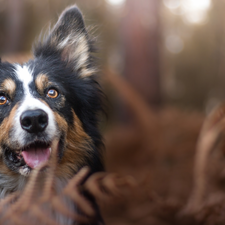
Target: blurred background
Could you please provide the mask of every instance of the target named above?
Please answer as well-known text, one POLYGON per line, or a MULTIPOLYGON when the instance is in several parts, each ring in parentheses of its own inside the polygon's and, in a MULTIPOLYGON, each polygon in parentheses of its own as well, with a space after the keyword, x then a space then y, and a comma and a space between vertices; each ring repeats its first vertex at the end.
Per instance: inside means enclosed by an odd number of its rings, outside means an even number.
MULTIPOLYGON (((102 73, 101 81, 108 99, 109 110, 109 119, 103 123, 102 129, 106 147, 105 162, 107 170, 132 175, 138 179, 147 180, 147 187, 149 186, 162 196, 179 199, 186 199, 190 192, 192 185, 194 154, 198 136, 205 114, 225 99, 225 18, 224 14, 225 0, 62 0, 0 0, 0 54, 4 60, 22 62, 31 56, 31 47, 33 42, 43 30, 54 24, 63 9, 71 4, 77 4, 83 12, 86 25, 90 27, 91 33, 95 37, 98 50, 99 63, 102 73)), ((217 166, 213 168, 212 176, 215 180, 215 174, 220 176, 221 168, 217 166)), ((224 163, 221 153, 215 159, 218 165, 218 157, 224 163)), ((225 171, 220 179, 225 180, 225 171)))
POLYGON ((223 9, 225 5, 225 0, 123 0, 38 0, 0 0, 1 7, 0 12, 0 56, 18 53, 29 53, 33 42, 43 29, 47 29, 50 23, 53 25, 62 10, 72 4, 77 4, 84 13, 86 25, 91 27, 93 36, 97 38, 98 42, 100 63, 103 67, 110 66, 127 79, 130 83, 144 98, 150 104, 157 106, 161 104, 173 104, 186 108, 207 111, 219 102, 224 99, 225 66, 224 49, 224 20, 223 9))

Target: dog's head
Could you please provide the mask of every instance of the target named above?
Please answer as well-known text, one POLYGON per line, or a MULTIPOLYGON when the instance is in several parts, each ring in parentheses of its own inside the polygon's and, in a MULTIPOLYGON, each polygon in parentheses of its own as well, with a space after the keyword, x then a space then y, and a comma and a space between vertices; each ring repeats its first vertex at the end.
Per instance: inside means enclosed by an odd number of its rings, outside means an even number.
POLYGON ((76 172, 81 166, 88 165, 95 170, 101 169, 100 154, 98 149, 101 144, 101 138, 97 126, 97 115, 101 107, 101 92, 95 78, 96 71, 92 54, 92 47, 91 42, 84 24, 82 14, 76 6, 72 6, 64 11, 59 18, 57 23, 43 41, 39 42, 34 48, 34 59, 22 65, 6 63, 0 62, 0 154, 1 158, 0 167, 0 173, 7 173, 20 174, 25 176, 29 175, 30 171, 49 159, 51 156, 51 148, 53 141, 57 141, 57 148, 59 160, 57 171, 58 176, 70 175, 76 172))

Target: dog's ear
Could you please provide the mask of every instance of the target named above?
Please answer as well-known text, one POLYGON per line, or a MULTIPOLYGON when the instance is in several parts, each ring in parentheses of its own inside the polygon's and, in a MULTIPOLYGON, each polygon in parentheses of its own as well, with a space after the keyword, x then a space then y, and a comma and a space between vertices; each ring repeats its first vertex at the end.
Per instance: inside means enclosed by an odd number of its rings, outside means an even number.
POLYGON ((96 71, 92 64, 92 49, 91 42, 88 35, 84 22, 82 14, 76 6, 72 6, 64 10, 60 16, 57 22, 53 28, 47 36, 44 41, 43 41, 34 47, 34 54, 36 57, 41 56, 48 56, 51 54, 60 54, 61 59, 74 69, 81 77, 89 77, 96 71))

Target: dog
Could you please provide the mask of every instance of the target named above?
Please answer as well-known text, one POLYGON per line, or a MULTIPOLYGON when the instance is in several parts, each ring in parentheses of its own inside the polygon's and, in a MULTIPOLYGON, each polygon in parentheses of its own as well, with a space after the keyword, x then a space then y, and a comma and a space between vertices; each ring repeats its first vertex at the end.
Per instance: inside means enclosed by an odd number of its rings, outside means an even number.
POLYGON ((84 166, 89 166, 92 173, 103 170, 103 166, 101 158, 102 152, 102 138, 98 128, 99 118, 99 114, 102 110, 102 92, 99 84, 97 81, 97 73, 93 43, 89 35, 85 26, 82 14, 76 6, 71 6, 63 11, 54 27, 34 45, 33 52, 35 58, 23 64, 13 64, 6 62, 0 62, 0 171, 0 199, 13 192, 22 190, 26 184, 32 171, 43 163, 47 162, 51 157, 52 143, 57 141, 57 153, 58 161, 55 174, 58 180, 63 182, 71 178, 78 170, 84 166))

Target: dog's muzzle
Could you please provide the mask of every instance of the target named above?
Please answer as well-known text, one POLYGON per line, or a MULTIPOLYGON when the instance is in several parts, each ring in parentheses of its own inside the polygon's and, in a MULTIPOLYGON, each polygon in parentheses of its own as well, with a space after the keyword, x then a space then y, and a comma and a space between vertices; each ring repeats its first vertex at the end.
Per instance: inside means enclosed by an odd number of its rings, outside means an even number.
MULTIPOLYGON (((38 134, 43 133, 48 125, 48 116, 46 112, 41 109, 38 109, 34 110, 28 110, 22 113, 20 117, 20 122, 22 129, 26 131, 31 134, 38 134)), ((34 168, 39 165, 43 162, 47 161, 50 156, 51 151, 51 147, 47 144, 39 143, 38 143, 30 145, 27 149, 26 147, 21 153, 27 165, 31 167, 32 168, 34 168)))

